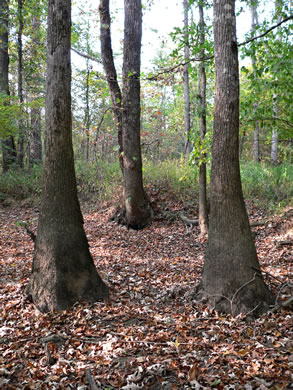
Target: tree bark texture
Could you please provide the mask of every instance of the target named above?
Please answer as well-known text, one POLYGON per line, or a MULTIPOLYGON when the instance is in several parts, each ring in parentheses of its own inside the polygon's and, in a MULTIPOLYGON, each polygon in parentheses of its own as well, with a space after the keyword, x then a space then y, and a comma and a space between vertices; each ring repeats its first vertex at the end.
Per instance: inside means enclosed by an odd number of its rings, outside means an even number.
MULTIPOLYGON (((207 164, 203 161, 200 162, 199 181, 199 224, 201 235, 208 233, 208 215, 207 192, 206 165, 207 164)), ((199 87, 200 105, 199 109, 200 113, 200 136, 202 143, 206 135, 206 76, 205 65, 204 61, 201 61, 199 67, 199 87)), ((205 42, 205 31, 204 10, 203 5, 200 0, 198 5, 199 13, 200 42, 201 47, 205 42)), ((200 53, 200 57, 204 59, 205 53, 204 48, 200 53)), ((202 159, 205 159, 206 155, 201 155, 202 159)))
MULTIPOLYGON (((9 104, 8 98, 10 93, 9 90, 9 80, 8 76, 9 72, 9 65, 8 42, 8 29, 9 9, 8 0, 0 0, 0 93, 5 100, 7 97, 7 101, 3 104, 9 104)), ((8 171, 12 164, 16 163, 16 151, 15 147, 14 138, 12 135, 7 135, 2 141, 2 167, 4 173, 8 171)))
POLYGON ((41 312, 65 309, 78 301, 86 301, 91 302, 108 297, 107 289, 97 272, 90 254, 88 243, 83 226, 83 220, 77 196, 72 144, 71 121, 71 77, 70 50, 71 0, 49 0, 48 5, 47 71, 46 105, 45 154, 42 199, 34 253, 32 272, 27 292, 41 312))
POLYGON ((236 35, 235 0, 214 0, 214 34, 215 56, 216 86, 214 116, 214 129, 212 153, 211 190, 211 207, 208 244, 202 275, 201 284, 202 293, 207 300, 219 310, 235 315, 241 312, 257 315, 268 309, 270 304, 274 302, 273 297, 263 281, 242 193, 239 163, 239 88, 238 59, 236 35))
MULTIPOLYGON (((190 139, 191 124, 190 111, 190 99, 189 76, 189 63, 184 65, 183 74, 184 96, 184 116, 185 138, 185 146, 184 150, 185 158, 187 161, 190 153, 191 153, 192 147, 190 139)), ((188 32, 189 27, 188 8, 189 8, 188 4, 188 0, 183 0, 184 18, 184 32, 185 30, 184 38, 185 42, 184 49, 184 61, 188 61, 190 56, 189 41, 189 30, 188 32)))
POLYGON ((124 28, 123 72, 122 109, 122 134, 124 178, 125 188, 125 202, 127 223, 133 228, 138 229, 144 228, 150 223, 152 216, 152 211, 143 187, 142 170, 142 164, 140 138, 140 118, 141 114, 140 101, 140 76, 141 54, 142 22, 142 9, 141 0, 124 0, 125 9, 124 28))

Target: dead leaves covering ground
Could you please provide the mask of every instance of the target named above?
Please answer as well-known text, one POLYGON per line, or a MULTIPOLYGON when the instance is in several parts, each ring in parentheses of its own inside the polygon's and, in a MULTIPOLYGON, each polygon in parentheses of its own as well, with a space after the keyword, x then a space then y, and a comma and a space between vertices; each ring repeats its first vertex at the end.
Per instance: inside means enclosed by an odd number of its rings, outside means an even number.
MULTIPOLYGON (((24 290, 30 274, 33 245, 29 238, 21 227, 16 226, 15 221, 32 221, 32 228, 36 227, 37 209, 0 209, 1 246, 0 253, 1 296, 0 319, 0 389, 122 389, 203 389, 293 389, 293 319, 292 312, 285 310, 267 314, 254 322, 248 322, 243 318, 224 316, 196 301, 192 290, 199 281, 206 241, 200 239, 196 227, 187 235, 184 226, 177 221, 156 220, 149 228, 138 232, 130 231, 108 222, 109 210, 85 213, 85 225, 93 257, 100 274, 110 288, 111 297, 108 302, 78 305, 68 311, 51 314, 40 314, 33 305, 24 299, 24 290)), ((292 228, 293 213, 288 212, 285 216, 272 218, 266 225, 254 228, 258 253, 268 283, 281 300, 292 296, 292 245, 277 243, 287 240, 292 228)), ((251 206, 250 211, 253 221, 264 218, 259 211, 251 206)))

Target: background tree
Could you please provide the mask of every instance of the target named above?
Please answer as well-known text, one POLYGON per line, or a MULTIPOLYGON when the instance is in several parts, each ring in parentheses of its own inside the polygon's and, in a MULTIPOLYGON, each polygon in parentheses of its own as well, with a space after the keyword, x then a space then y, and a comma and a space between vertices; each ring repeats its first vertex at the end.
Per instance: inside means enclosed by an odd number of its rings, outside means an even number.
POLYGON ((190 57, 189 40, 189 20, 188 16, 189 12, 189 4, 188 0, 183 0, 184 18, 184 38, 185 42, 184 49, 184 58, 185 62, 183 72, 184 94, 184 114, 185 136, 185 148, 184 152, 186 157, 187 161, 192 148, 190 137, 191 128, 190 107, 190 100, 189 77, 189 61, 190 57))
POLYGON ((71 133, 71 93, 70 89, 71 81, 70 51, 71 19, 71 0, 49 0, 48 7, 47 69, 46 111, 45 152, 42 201, 39 218, 38 229, 34 252, 32 272, 27 291, 35 304, 42 312, 64 309, 78 301, 86 300, 92 302, 107 297, 107 289, 97 272, 90 254, 87 240, 83 227, 83 221, 77 196, 71 133))
MULTIPOLYGON (((207 192, 207 180, 206 157, 206 153, 201 153, 200 165, 199 170, 199 222, 200 230, 202 235, 208 233, 208 215, 207 192)), ((199 66, 199 103, 200 125, 200 139, 203 144, 207 131, 206 108, 206 73, 205 69, 206 65, 204 60, 201 60, 199 66)), ((199 16, 200 43, 201 47, 200 56, 203 59, 205 56, 205 52, 204 48, 205 42, 205 29, 204 10, 204 6, 202 0, 199 0, 198 4, 199 16)))
MULTIPOLYGON (((0 0, 0 91, 2 103, 5 106, 9 105, 9 97, 10 93, 9 88, 9 65, 8 42, 8 29, 9 9, 9 5, 7 0, 0 0)), ((8 119, 7 125, 7 129, 6 133, 3 138, 2 143, 2 156, 3 172, 7 172, 10 167, 16 162, 16 151, 14 139, 13 134, 12 136, 11 131, 10 124, 8 119)))
POLYGON ((229 313, 251 312, 257 314, 267 310, 274 301, 272 296, 263 281, 252 236, 242 193, 239 164, 239 90, 238 57, 236 34, 235 0, 214 0, 214 34, 216 85, 212 158, 211 185, 210 193, 211 205, 209 233, 207 249, 201 280, 201 291, 208 301, 212 303, 216 308, 229 313))

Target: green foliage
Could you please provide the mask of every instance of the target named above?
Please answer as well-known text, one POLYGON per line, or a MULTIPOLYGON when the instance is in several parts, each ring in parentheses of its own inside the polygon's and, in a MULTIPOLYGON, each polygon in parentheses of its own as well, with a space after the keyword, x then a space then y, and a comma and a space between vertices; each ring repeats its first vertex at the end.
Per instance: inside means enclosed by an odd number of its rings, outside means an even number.
POLYGON ((191 196, 196 197, 198 182, 198 171, 185 163, 182 159, 176 160, 167 160, 159 162, 144 161, 143 170, 144 181, 147 186, 155 186, 166 191, 167 194, 171 193, 175 194, 177 198, 183 200, 191 196))
POLYGON ((75 162, 76 175, 78 190, 79 193, 94 193, 97 200, 99 201, 113 199, 113 194, 120 194, 119 188, 122 184, 121 172, 120 167, 118 161, 112 162, 99 161, 96 163, 87 163, 83 160, 79 160, 75 162))
POLYGON ((0 195, 2 199, 8 198, 12 198, 17 200, 29 198, 34 197, 32 198, 38 199, 41 192, 41 188, 42 166, 38 165, 34 165, 30 170, 25 171, 16 167, 14 169, 12 168, 6 173, 0 175, 0 195))
POLYGON ((17 120, 22 113, 22 107, 17 102, 16 98, 8 96, 5 94, 0 94, 0 137, 2 138, 7 136, 11 134, 14 134, 17 129, 17 120))
POLYGON ((293 192, 293 164, 283 164, 276 166, 265 164, 245 163, 247 164, 242 164, 241 169, 242 185, 245 199, 252 199, 259 205, 265 208, 272 210, 283 207, 291 203, 292 206, 293 192))

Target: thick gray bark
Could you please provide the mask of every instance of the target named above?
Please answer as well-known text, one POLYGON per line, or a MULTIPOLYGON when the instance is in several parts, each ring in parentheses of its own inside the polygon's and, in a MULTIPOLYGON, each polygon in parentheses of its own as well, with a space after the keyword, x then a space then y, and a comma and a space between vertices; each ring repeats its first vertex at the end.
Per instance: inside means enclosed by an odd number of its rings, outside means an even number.
MULTIPOLYGON (((190 99, 189 76, 189 63, 184 64, 183 74, 184 96, 184 116, 185 138, 185 148, 184 150, 185 158, 188 159, 190 152, 191 154, 192 147, 190 139, 191 122, 190 113, 190 99)), ((185 41, 184 52, 184 58, 187 63, 190 57, 189 40, 189 33, 188 28, 189 30, 188 5, 188 0, 183 0, 184 18, 184 28, 185 32, 184 37, 185 41)))
MULTIPOLYGON (((201 161, 200 165, 199 180, 199 224, 201 235, 208 233, 208 216, 207 193, 206 163, 201 161)), ((199 67, 199 85, 200 107, 200 138, 203 143, 206 133, 206 78, 205 63, 201 60, 199 67)), ((199 11, 200 44, 200 45, 204 45, 205 41, 205 31, 204 10, 201 0, 198 5, 199 11)), ((205 53, 204 48, 200 53, 200 57, 204 59, 205 53)), ((205 159, 206 155, 202 155, 202 159, 205 159)))
MULTIPOLYGON (((3 103, 5 104, 9 104, 9 80, 8 76, 9 72, 9 65, 8 42, 8 29, 9 9, 8 0, 0 0, 0 93, 3 98, 8 100, 3 103)), ((11 166, 16 162, 16 151, 15 147, 14 138, 12 135, 7 135, 2 141, 2 167, 4 173, 8 171, 11 166)))
POLYGON ((107 297, 108 290, 96 271, 89 249, 88 243, 83 226, 83 221, 77 196, 72 143, 71 122, 71 77, 70 50, 71 0, 49 0, 48 7, 47 72, 46 105, 45 155, 42 198, 37 235, 33 259, 32 273, 27 291, 38 308, 43 312, 65 309, 78 301, 87 301, 92 302, 107 297))
POLYGON ((214 129, 212 153, 211 190, 211 208, 208 243, 201 281, 201 292, 207 301, 222 311, 236 315, 241 312, 250 312, 257 315, 268 309, 274 301, 262 278, 242 193, 239 163, 239 86, 238 59, 236 35, 235 0, 214 0, 214 34, 216 85, 214 117, 214 129))

